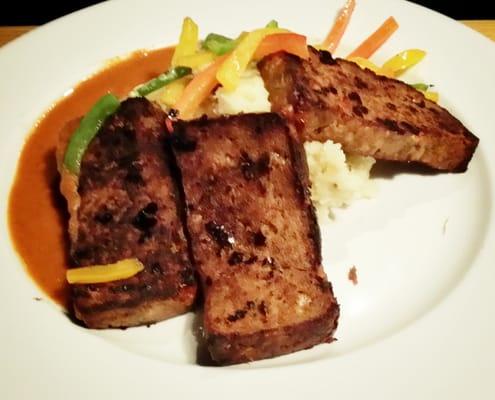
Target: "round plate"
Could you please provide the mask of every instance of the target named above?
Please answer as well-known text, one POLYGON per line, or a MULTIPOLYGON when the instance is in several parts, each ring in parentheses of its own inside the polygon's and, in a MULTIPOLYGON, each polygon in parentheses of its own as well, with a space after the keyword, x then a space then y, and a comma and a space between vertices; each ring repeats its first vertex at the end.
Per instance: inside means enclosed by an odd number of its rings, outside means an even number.
POLYGON ((325 36, 342 1, 308 0, 304 4, 282 1, 237 3, 226 0, 195 1, 191 2, 150 0, 110 2, 91 7, 43 26, 0 49, 0 104, 2 128, 0 139, 0 204, 2 211, 0 290, 2 294, 0 342, 1 355, 0 398, 128 398, 177 395, 186 398, 207 394, 219 398, 269 396, 352 399, 493 398, 495 391, 491 383, 495 352, 495 326, 490 305, 495 302, 493 257, 494 220, 491 208, 494 183, 495 162, 490 154, 495 145, 492 129, 495 124, 491 89, 495 89, 495 44, 460 24, 434 12, 406 2, 386 0, 359 2, 337 55, 344 56, 391 14, 401 27, 373 58, 378 64, 399 51, 412 47, 427 50, 426 59, 404 77, 404 81, 434 83, 443 104, 482 140, 465 174, 431 174, 381 163, 373 171, 379 187, 376 198, 357 202, 347 209, 337 211, 334 221, 321 221, 324 264, 342 308, 336 343, 278 358, 226 368, 201 367, 195 363, 195 345, 191 330, 195 316, 190 314, 144 328, 92 332, 76 325, 32 283, 10 242, 6 221, 8 196, 23 143, 36 120, 53 103, 77 83, 102 66, 106 60, 142 48, 156 48, 175 43, 183 16, 190 16, 199 24, 202 36, 212 31, 229 35, 262 26, 273 17, 287 28, 316 39, 325 36), (356 266, 359 284, 354 286, 346 277, 351 266, 356 266))

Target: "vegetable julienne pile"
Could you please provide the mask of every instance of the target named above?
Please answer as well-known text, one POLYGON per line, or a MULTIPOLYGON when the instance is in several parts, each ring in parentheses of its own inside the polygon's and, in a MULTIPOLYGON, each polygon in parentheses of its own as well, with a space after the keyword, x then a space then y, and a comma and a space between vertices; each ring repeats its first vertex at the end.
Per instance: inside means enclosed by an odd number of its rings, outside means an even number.
MULTIPOLYGON (((178 117, 185 120, 194 118, 200 115, 204 105, 218 86, 229 92, 235 91, 241 80, 242 76, 249 67, 267 55, 282 51, 307 59, 309 55, 306 36, 295 33, 279 27, 277 22, 272 20, 265 27, 248 32, 243 32, 235 39, 211 32, 203 41, 199 41, 199 29, 195 22, 187 16, 183 22, 179 42, 172 57, 170 69, 157 77, 137 87, 130 93, 128 97, 142 97, 147 96, 159 102, 169 112, 168 127, 172 131, 172 119, 178 117)), ((382 66, 378 66, 369 59, 390 37, 399 27, 394 17, 388 17, 383 24, 348 55, 347 59, 378 74, 396 78, 423 59, 426 53, 418 49, 411 49, 400 52, 385 62, 382 66)), ((101 97, 82 120, 78 128, 70 138, 63 160, 64 172, 70 175, 77 180, 82 159, 87 147, 106 119, 118 109, 120 102, 112 93, 101 97)), ((94 283, 125 279, 141 271, 143 266, 137 259, 130 259, 104 266, 94 266, 70 269, 66 275, 70 283, 94 283)), ((355 0, 347 0, 346 4, 339 12, 331 29, 323 42, 314 46, 320 49, 335 52, 350 22, 355 6, 355 0)), ((424 93, 425 97, 434 101, 438 101, 438 93, 428 91, 429 85, 420 83, 411 85, 424 93)))

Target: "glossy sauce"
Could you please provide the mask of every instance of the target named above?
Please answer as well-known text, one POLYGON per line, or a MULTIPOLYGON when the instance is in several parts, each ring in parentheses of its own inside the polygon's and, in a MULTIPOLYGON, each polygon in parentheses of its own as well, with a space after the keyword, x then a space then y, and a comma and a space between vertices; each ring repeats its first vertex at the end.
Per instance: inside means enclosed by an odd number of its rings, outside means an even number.
POLYGON ((172 47, 145 52, 136 52, 127 58, 113 62, 107 67, 76 86, 72 92, 57 103, 39 120, 24 145, 18 164, 15 180, 10 193, 8 215, 11 238, 30 275, 48 296, 58 303, 66 307, 68 303, 68 286, 65 279, 65 273, 68 261, 68 245, 67 225, 68 217, 65 201, 59 193, 59 179, 56 166, 55 151, 59 133, 68 122, 85 114, 100 96, 110 91, 122 99, 135 86, 160 74, 168 68, 173 51, 172 47))

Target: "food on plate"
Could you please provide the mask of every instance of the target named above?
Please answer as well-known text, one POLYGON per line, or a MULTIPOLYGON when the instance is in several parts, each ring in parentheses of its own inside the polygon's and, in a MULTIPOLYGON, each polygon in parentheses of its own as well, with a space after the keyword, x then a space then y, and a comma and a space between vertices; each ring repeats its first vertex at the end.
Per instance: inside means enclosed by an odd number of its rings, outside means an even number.
POLYGON ((332 209, 346 207, 357 199, 373 197, 377 190, 376 182, 370 179, 370 171, 376 160, 371 157, 366 157, 349 154, 345 154, 340 145, 329 140, 325 142, 312 141, 304 143, 309 169, 309 174, 311 185, 311 198, 317 210, 319 219, 323 219, 332 215, 332 209))
MULTIPOLYGON (((136 258, 144 265, 144 269, 125 279, 113 280, 109 269, 106 277, 89 269, 89 283, 76 283, 71 286, 73 305, 76 317, 92 328, 124 327, 151 323, 186 312, 191 308, 196 294, 196 282, 181 221, 181 208, 179 190, 171 172, 170 157, 164 145, 165 115, 161 109, 143 98, 125 100, 115 113, 107 119, 84 153, 77 175, 67 169, 65 163, 59 163, 62 180, 61 186, 70 210, 70 251, 73 264, 78 267, 112 264, 122 260, 136 258)), ((67 138, 62 138, 59 153, 65 153, 67 138)))
MULTIPOLYGON (((279 26, 276 21, 233 38, 211 33, 201 42, 197 24, 190 18, 185 18, 177 47, 143 55, 140 62, 151 64, 136 75, 130 66, 123 67, 126 85, 116 88, 110 73, 89 91, 91 102, 102 96, 90 109, 70 97, 57 105, 46 117, 69 110, 56 152, 61 192, 67 201, 71 267, 66 274, 75 316, 90 328, 125 327, 152 323, 189 311, 197 299, 204 308, 203 321, 206 343, 212 359, 225 365, 277 356, 332 341, 339 317, 339 307, 322 266, 319 232, 313 201, 319 216, 331 215, 334 207, 345 207, 357 198, 372 197, 376 188, 369 175, 376 159, 421 163, 441 171, 465 171, 479 140, 444 108, 436 104, 439 95, 423 83, 410 85, 395 79, 426 57, 425 50, 404 49, 380 66, 368 58, 399 28, 396 20, 391 16, 344 60, 332 56, 341 40, 355 8, 355 0, 348 0, 322 45, 309 47, 306 37, 279 26)), ((355 268, 349 272, 349 279, 357 282, 355 268)))
POLYGON ((358 281, 357 270, 355 266, 353 266, 349 269, 348 274, 348 279, 354 284, 352 285, 357 285, 358 283, 358 281))
POLYGON ((329 52, 312 49, 309 60, 304 60, 281 52, 265 57, 258 65, 268 91, 273 111, 281 113, 293 123, 298 134, 306 141, 311 140, 324 141, 329 139, 341 144, 345 152, 373 157, 377 159, 422 163, 438 170, 461 172, 465 171, 479 140, 445 109, 425 98, 423 94, 403 82, 376 74, 368 69, 361 69, 357 64, 341 59, 335 59, 329 52))
POLYGON ((284 121, 277 114, 244 114, 243 115, 176 123, 172 140, 173 148, 182 177, 187 211, 187 227, 191 240, 191 248, 204 292, 204 329, 208 348, 213 359, 222 364, 238 363, 270 357, 310 347, 322 342, 330 342, 337 323, 339 308, 322 267, 319 230, 308 190, 307 166, 302 145, 291 137, 284 121))

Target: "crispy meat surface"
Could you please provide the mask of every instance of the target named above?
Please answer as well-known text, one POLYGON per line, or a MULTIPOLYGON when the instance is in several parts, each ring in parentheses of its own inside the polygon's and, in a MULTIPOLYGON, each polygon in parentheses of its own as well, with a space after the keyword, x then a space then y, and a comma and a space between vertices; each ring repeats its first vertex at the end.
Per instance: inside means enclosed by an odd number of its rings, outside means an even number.
POLYGON ((128 279, 100 284, 78 284, 72 286, 72 298, 76 317, 92 328, 124 327, 152 323, 184 312, 190 309, 195 297, 196 283, 181 220, 181 210, 179 190, 171 172, 170 160, 171 154, 164 141, 165 117, 160 109, 144 99, 130 99, 125 101, 114 115, 109 118, 89 146, 83 158, 78 182, 70 178, 62 168, 62 191, 68 200, 71 217, 71 256, 75 266, 83 266, 112 263, 125 258, 137 258, 146 266, 143 271, 128 279))
POLYGON ((271 357, 311 347, 322 342, 330 342, 337 323, 339 308, 321 264, 320 239, 318 226, 309 196, 307 166, 302 146, 290 136, 285 122, 276 114, 248 114, 209 120, 205 118, 189 122, 178 122, 171 142, 181 174, 186 201, 188 229, 194 258, 204 290, 204 328, 209 351, 213 359, 221 364, 231 364, 271 357))
POLYGON ((310 57, 307 61, 286 53, 278 53, 265 57, 258 65, 266 87, 269 92, 272 110, 286 116, 302 140, 325 141, 329 139, 341 144, 346 152, 369 156, 379 159, 407 162, 417 162, 439 170, 459 172, 465 171, 479 140, 446 110, 435 103, 426 99, 423 94, 403 82, 378 75, 367 69, 362 69, 355 63, 341 59, 334 59, 327 51, 318 51, 310 47, 310 57))

